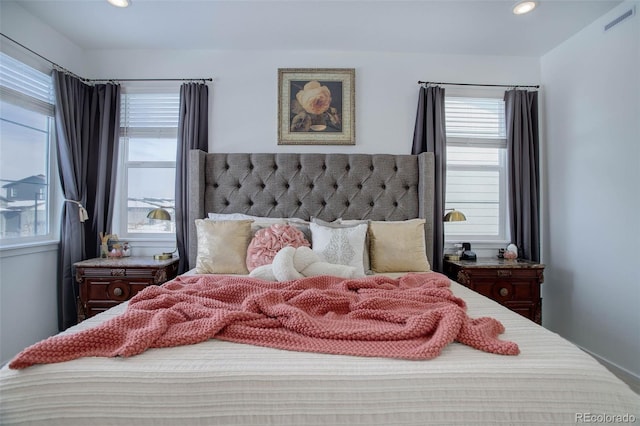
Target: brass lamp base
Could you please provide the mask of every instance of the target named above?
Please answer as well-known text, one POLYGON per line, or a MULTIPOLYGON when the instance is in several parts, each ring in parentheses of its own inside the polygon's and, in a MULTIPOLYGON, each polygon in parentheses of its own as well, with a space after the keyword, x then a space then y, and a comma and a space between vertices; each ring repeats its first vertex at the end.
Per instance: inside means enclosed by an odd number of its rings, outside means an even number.
POLYGON ((161 253, 163 254, 158 254, 153 256, 154 260, 167 260, 173 258, 173 254, 171 253, 161 253))

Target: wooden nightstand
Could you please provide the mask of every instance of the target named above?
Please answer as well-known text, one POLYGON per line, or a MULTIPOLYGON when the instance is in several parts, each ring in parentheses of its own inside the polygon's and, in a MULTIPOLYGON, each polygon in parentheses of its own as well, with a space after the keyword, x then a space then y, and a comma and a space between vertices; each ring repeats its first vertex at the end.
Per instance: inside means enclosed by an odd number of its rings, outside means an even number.
POLYGON ((75 263, 76 279, 80 286, 80 300, 82 312, 79 312, 79 321, 93 316, 131 298, 141 290, 150 285, 159 285, 176 277, 179 258, 164 260, 155 260, 151 257, 123 257, 121 258, 96 258, 75 263))
POLYGON ((540 285, 543 281, 544 265, 526 260, 512 260, 480 258, 476 261, 454 260, 444 260, 444 272, 448 277, 473 290, 498 302, 512 310, 541 325, 541 308, 540 285))

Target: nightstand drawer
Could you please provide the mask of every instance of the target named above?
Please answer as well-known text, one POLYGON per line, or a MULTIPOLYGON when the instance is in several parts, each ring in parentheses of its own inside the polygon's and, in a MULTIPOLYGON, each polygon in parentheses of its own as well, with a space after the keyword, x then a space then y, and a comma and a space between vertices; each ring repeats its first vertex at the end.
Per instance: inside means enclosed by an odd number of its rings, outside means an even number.
POLYGON ((87 287, 87 296, 89 300, 96 301, 112 301, 121 302, 129 299, 146 287, 154 284, 152 279, 142 280, 126 280, 122 279, 104 280, 95 279, 86 279, 87 287))
POLYGON ((503 279, 501 280, 472 280, 468 287, 481 294, 500 302, 513 301, 530 301, 539 298, 539 285, 537 281, 508 281, 503 279))
POLYGON ((522 260, 514 261, 506 261, 498 259, 478 259, 478 261, 460 261, 444 260, 444 272, 448 277, 477 292, 502 304, 512 310, 536 322, 541 324, 541 307, 540 286, 543 281, 543 275, 544 265, 522 260))
POLYGON ((130 257, 128 258, 104 259, 93 259, 76 263, 76 278, 80 286, 80 302, 83 312, 79 312, 79 320, 90 317, 130 299, 145 288, 151 285, 159 285, 176 277, 179 258, 163 260, 155 260, 152 258, 130 257))
POLYGON ((469 268, 464 268, 465 273, 474 279, 505 280, 522 280, 527 281, 531 280, 538 281, 539 269, 498 268, 489 268, 485 269, 480 267, 471 267, 469 268))

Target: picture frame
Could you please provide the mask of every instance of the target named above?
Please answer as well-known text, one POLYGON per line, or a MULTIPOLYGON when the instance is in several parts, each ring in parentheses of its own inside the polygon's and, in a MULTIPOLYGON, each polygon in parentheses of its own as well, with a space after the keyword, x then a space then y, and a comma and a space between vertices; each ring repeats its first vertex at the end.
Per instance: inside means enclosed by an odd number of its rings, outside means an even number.
POLYGON ((355 68, 284 68, 278 70, 278 145, 355 145, 355 68))

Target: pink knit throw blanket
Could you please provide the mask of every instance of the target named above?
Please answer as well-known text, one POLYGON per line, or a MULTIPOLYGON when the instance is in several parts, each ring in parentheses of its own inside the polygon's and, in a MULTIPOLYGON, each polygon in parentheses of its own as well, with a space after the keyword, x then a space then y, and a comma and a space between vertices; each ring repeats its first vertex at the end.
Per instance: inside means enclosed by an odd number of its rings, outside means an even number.
POLYGON ((448 278, 438 273, 408 274, 399 279, 377 276, 347 280, 329 276, 319 276, 278 283, 244 277, 204 275, 180 277, 162 286, 150 286, 132 298, 126 312, 95 327, 74 333, 54 336, 25 349, 11 361, 9 368, 20 369, 36 364, 60 362, 88 356, 126 357, 142 353, 147 349, 193 344, 213 338, 289 350, 365 356, 376 356, 409 359, 429 359, 438 356, 449 343, 456 341, 480 350, 498 354, 515 355, 519 353, 517 344, 496 338, 505 330, 501 323, 491 318, 470 319, 467 315, 465 302, 451 294, 448 278))

